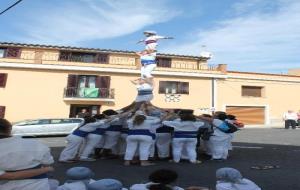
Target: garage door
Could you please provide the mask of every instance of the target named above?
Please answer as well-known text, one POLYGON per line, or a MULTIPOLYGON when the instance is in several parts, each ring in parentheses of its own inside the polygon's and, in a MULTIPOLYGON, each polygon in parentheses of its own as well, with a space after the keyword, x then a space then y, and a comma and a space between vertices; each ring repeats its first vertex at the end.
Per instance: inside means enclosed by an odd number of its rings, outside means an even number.
POLYGON ((226 113, 231 114, 236 116, 238 120, 239 120, 245 124, 251 125, 256 124, 264 124, 265 122, 265 108, 263 107, 255 107, 237 106, 227 106, 226 109, 226 113))

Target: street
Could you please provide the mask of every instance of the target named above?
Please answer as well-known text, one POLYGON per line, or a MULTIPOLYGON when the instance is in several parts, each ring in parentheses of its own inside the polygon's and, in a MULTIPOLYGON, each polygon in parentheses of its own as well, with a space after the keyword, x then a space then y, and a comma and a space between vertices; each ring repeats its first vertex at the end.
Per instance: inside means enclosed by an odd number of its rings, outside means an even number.
MULTIPOLYGON (((300 184, 299 180, 300 172, 300 143, 299 139, 300 135, 300 130, 295 130, 273 129, 269 129, 245 129, 235 133, 234 144, 234 149, 230 154, 229 159, 225 162, 204 161, 203 164, 195 165, 184 162, 179 164, 170 163, 166 161, 157 161, 155 166, 148 167, 130 166, 122 166, 122 160, 99 160, 95 162, 82 162, 71 164, 64 164, 56 162, 54 165, 56 171, 51 175, 62 182, 65 180, 64 174, 67 169, 74 166, 85 166, 91 168, 96 174, 94 179, 107 178, 115 178, 121 180, 127 188, 135 183, 147 182, 147 177, 150 172, 160 168, 169 168, 177 171, 179 175, 178 186, 187 187, 193 185, 205 186, 214 188, 215 184, 215 170, 222 167, 233 167, 241 171, 244 177, 252 180, 264 190, 276 190, 274 189, 295 190, 300 189, 300 184), (276 169, 260 170, 251 169, 252 166, 265 166, 267 165, 275 165, 281 167, 276 169)), ((65 144, 65 137, 41 137, 36 139, 43 141, 51 147, 53 155, 57 159, 62 148, 65 144)))

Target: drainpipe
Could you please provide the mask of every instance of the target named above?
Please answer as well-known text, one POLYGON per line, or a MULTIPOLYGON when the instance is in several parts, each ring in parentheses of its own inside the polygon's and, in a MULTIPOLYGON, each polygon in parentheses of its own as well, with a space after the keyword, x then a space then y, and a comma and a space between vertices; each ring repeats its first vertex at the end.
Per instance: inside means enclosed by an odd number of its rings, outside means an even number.
POLYGON ((212 78, 211 83, 211 88, 212 86, 211 91, 211 95, 212 93, 211 98, 211 105, 212 111, 211 109, 212 114, 214 114, 217 104, 217 79, 213 78, 212 78))

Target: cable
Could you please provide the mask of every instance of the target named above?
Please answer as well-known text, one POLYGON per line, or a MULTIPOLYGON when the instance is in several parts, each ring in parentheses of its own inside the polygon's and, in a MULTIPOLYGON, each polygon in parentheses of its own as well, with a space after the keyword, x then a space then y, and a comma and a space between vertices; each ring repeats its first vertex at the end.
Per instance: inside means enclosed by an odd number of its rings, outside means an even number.
POLYGON ((7 11, 15 6, 21 2, 23 0, 19 0, 12 5, 7 8, 0 13, 0 15, 1 15, 7 11))

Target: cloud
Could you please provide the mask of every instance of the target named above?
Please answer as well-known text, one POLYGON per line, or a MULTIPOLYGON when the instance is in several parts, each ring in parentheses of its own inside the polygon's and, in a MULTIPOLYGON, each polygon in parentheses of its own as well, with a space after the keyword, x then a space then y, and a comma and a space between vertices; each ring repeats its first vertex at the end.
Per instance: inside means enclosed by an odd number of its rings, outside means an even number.
POLYGON ((237 6, 233 4, 233 11, 238 11, 238 15, 231 18, 218 22, 214 28, 209 30, 199 30, 190 41, 184 42, 163 48, 163 52, 175 52, 181 54, 186 54, 199 55, 201 45, 206 45, 210 51, 214 53, 213 63, 227 63, 230 69, 237 70, 271 72, 280 72, 285 71, 289 68, 300 67, 300 59, 299 55, 300 51, 300 2, 291 0, 285 1, 277 0, 277 7, 270 11, 265 12, 259 10, 263 10, 266 6, 257 6, 254 8, 255 4, 249 4, 247 0, 245 5, 240 4, 237 6), (240 15, 242 12, 247 14, 240 15), (248 9, 252 9, 249 13, 248 9))
POLYGON ((135 32, 143 28, 153 24, 165 22, 173 18, 181 12, 173 9, 167 5, 168 0, 154 0, 150 1, 144 0, 130 0, 126 1, 118 0, 82 0, 78 1, 59 1, 54 7, 53 5, 45 9, 27 15, 28 22, 19 25, 19 29, 25 31, 27 35, 20 41, 35 43, 59 44, 68 45, 74 45, 79 44, 84 41, 91 40, 107 39, 121 36, 135 32))

